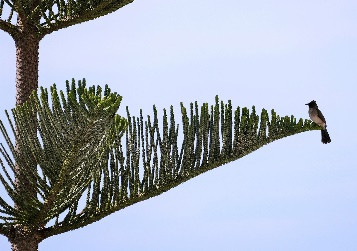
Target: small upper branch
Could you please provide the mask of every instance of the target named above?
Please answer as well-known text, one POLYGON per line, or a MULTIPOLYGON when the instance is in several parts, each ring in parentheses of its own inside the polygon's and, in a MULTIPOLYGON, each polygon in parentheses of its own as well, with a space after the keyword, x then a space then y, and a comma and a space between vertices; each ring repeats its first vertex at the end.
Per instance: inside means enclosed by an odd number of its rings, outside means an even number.
POLYGON ((9 33, 12 37, 16 37, 19 32, 18 27, 11 23, 13 13, 16 13, 21 20, 21 24, 25 24, 36 32, 40 39, 46 35, 58 30, 103 16, 113 12, 126 5, 134 1, 135 0, 102 0, 93 2, 91 1, 67 0, 69 1, 47 0, 42 1, 38 0, 25 1, 23 0, 0 0, 0 5, 7 4, 11 10, 8 20, 0 20, 0 29, 1 29, 9 33))
POLYGON ((0 29, 8 33, 13 37, 15 37, 18 32, 18 31, 17 27, 9 22, 3 21, 5 20, 0 20, 0 29))
POLYGON ((14 3, 12 1, 8 0, 3 0, 4 2, 10 6, 10 8, 13 8, 14 7, 14 3))
MULTIPOLYGON (((54 15, 50 13, 47 15, 45 12, 50 9, 43 10, 45 9, 41 10, 43 18, 45 19, 45 22, 40 24, 39 30, 43 36, 51 33, 60 29, 91 20, 108 14, 113 12, 126 5, 134 1, 135 0, 102 0, 99 4, 82 6, 76 1, 69 1, 57 15, 54 15), (60 12, 62 11, 66 12, 65 14, 60 12)), ((36 11, 40 11, 38 8, 36 11)))
POLYGON ((9 227, 1 224, 0 227, 0 234, 5 236, 8 237, 9 237, 10 233, 9 234, 10 230, 9 232, 9 227))
POLYGON ((25 8, 24 8, 25 6, 22 0, 15 0, 13 1, 14 3, 14 8, 18 14, 19 15, 23 18, 26 16, 25 8))
POLYGON ((10 10, 9 14, 8 15, 7 22, 11 22, 13 20, 14 14, 20 16, 24 21, 26 16, 26 15, 24 11, 24 3, 21 1, 23 0, 0 0, 0 18, 2 14, 4 9, 4 3, 6 3, 6 4, 10 10))

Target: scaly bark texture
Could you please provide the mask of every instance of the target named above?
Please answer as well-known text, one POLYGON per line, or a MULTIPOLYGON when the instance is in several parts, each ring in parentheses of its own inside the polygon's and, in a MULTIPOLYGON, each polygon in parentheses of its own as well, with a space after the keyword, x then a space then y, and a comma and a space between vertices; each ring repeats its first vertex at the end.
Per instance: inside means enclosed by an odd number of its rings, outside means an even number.
MULTIPOLYGON (((39 43, 40 39, 36 36, 35 29, 23 22, 20 16, 18 16, 17 26, 18 28, 18 34, 14 37, 16 48, 16 106, 24 104, 32 93, 34 91, 38 89, 38 76, 39 54, 39 43)), ((37 251, 40 240, 32 230, 27 229, 20 225, 15 225, 12 230, 12 234, 9 239, 13 251, 37 251)), ((15 176, 16 178, 15 183, 17 192, 24 195, 24 199, 29 201, 36 197, 36 188, 31 184, 30 179, 37 179, 28 173, 32 172, 28 172, 24 173, 16 164, 15 169, 15 176)), ((15 207, 21 210, 23 205, 28 204, 25 202, 22 204, 15 203, 15 207)), ((16 144, 16 149, 20 154, 22 151, 16 144)), ((35 133, 36 130, 34 125, 34 130, 28 133, 35 133)), ((36 168, 36 166, 30 166, 27 168, 36 168)))
POLYGON ((38 73, 39 51, 39 39, 31 32, 24 30, 21 36, 15 38, 16 49, 16 105, 20 105, 24 103, 28 98, 34 90, 38 89, 38 73))
POLYGON ((12 251, 37 251, 39 243, 41 240, 37 234, 32 231, 26 229, 19 225, 18 225, 13 228, 13 230, 11 236, 10 235, 9 240, 11 243, 12 251))

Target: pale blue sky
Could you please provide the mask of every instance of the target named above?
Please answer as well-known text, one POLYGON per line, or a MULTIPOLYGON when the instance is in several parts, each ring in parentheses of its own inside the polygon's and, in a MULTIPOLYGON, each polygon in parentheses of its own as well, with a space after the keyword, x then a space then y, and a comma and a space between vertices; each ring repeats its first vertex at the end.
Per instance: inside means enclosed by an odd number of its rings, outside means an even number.
MULTIPOLYGON (((141 107, 147 115, 154 103, 160 109, 194 101, 213 103, 216 93, 224 100, 231 99, 234 106, 255 106, 259 108, 274 109, 281 115, 293 114, 297 117, 308 118, 305 104, 315 98, 327 120, 332 143, 324 146, 320 141, 320 133, 316 131, 286 138, 264 147, 243 158, 202 175, 157 197, 131 206, 87 227, 47 239, 40 244, 41 251, 88 250, 261 250, 357 250, 357 181, 355 111, 357 95, 357 0, 249 1, 225 0, 218 1, 203 0, 138 0, 110 15, 54 33, 44 38, 40 44, 40 85, 48 87, 54 82, 62 88, 66 79, 85 77, 90 84, 107 84, 123 96, 123 104, 119 111, 124 114, 126 104, 135 115, 141 107)), ((12 108, 15 102, 15 46, 10 36, 0 31, 0 110, 12 108)), ((9 250, 10 246, 5 237, 0 237, 0 250, 9 250)), ((4 119, 4 113, 0 111, 0 118, 4 119)))

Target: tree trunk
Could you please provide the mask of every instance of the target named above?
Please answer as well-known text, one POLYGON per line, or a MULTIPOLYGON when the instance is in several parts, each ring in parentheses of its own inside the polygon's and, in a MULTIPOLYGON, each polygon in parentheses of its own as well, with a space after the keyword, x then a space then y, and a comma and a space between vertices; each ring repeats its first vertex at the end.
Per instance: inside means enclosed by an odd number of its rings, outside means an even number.
MULTIPOLYGON (((24 29, 19 37, 15 38, 16 50, 16 106, 20 105, 26 102, 34 90, 37 90, 38 86, 39 45, 39 40, 34 33, 29 30, 24 29)), ((31 200, 31 197, 36 196, 36 192, 35 188, 31 186, 29 181, 31 177, 26 177, 26 175, 21 173, 19 169, 16 167, 16 182, 17 189, 20 194, 26 194, 28 199, 31 200)), ((36 125, 34 125, 28 133, 33 132, 31 133, 37 134, 36 125)), ((16 145, 16 149, 21 156, 21 149, 16 145)), ((18 23, 22 23, 19 20, 18 23)))
POLYGON ((14 227, 13 232, 9 240, 11 243, 12 251, 38 251, 38 246, 40 241, 41 241, 39 237, 33 231, 27 230, 21 226, 18 225, 14 227))
POLYGON ((21 35, 15 39, 16 49, 16 105, 22 104, 26 101, 33 91, 38 88, 38 82, 39 48, 39 39, 33 33, 24 31, 21 35))
MULTIPOLYGON (((36 36, 36 32, 22 25, 20 18, 18 18, 18 26, 21 31, 19 36, 14 37, 16 48, 16 105, 20 105, 26 102, 34 90, 37 90, 38 86, 38 76, 39 54, 39 43, 40 39, 36 36)), ((38 246, 41 240, 35 230, 22 225, 15 225, 12 230, 11 236, 9 238, 13 251, 38 251, 38 246)), ((20 194, 24 195, 24 200, 28 199, 30 201, 33 197, 37 196, 36 189, 29 181, 35 177, 29 177, 16 166, 15 169, 15 179, 16 189, 20 194)), ((17 145, 16 150, 20 156, 21 154, 21 150, 17 145)), ((21 210, 21 205, 14 205, 21 210)), ((34 133, 36 133, 36 127, 34 124, 34 133)), ((32 167, 30 166, 27 168, 36 168, 36 166, 32 167)))

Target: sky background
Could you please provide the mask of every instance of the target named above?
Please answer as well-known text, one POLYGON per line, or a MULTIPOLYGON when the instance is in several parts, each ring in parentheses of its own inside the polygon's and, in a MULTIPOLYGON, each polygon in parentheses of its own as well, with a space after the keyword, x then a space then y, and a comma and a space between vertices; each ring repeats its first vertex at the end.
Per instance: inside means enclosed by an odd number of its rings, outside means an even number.
MULTIPOLYGON (((197 177, 159 196, 126 208, 84 228, 46 239, 39 246, 39 251, 88 250, 262 250, 357 250, 357 192, 356 118, 355 111, 357 100, 357 0, 303 0, 298 1, 258 0, 245 1, 233 0, 180 0, 137 0, 118 11, 99 19, 58 31, 44 38, 40 44, 39 84, 46 87, 56 83, 58 87, 64 89, 65 80, 86 78, 89 84, 106 84, 124 97, 119 113, 125 114, 125 106, 129 106, 132 115, 138 115, 141 107, 145 114, 151 114, 153 103, 161 110, 172 105, 178 108, 181 101, 188 105, 192 101, 213 103, 216 93, 224 101, 231 99, 234 106, 244 106, 270 109, 274 108, 278 114, 308 118, 306 103, 315 99, 327 120, 332 143, 324 146, 320 141, 320 132, 314 131, 300 134, 274 142, 238 160, 197 177)), ((10 36, 0 30, 0 110, 11 109, 15 103, 15 44, 10 36)), ((10 245, 6 238, 0 236, 0 250, 10 250, 10 245)), ((0 112, 0 119, 5 118, 4 112, 0 112)))

